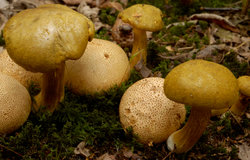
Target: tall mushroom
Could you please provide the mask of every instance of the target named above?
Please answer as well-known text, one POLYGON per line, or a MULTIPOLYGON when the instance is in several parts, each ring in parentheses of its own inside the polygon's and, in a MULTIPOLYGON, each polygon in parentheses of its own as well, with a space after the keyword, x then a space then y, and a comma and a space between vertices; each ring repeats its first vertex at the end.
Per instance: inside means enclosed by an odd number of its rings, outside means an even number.
POLYGON ((166 140, 170 134, 177 130, 185 119, 186 111, 184 105, 175 102, 170 100, 165 96, 163 87, 164 83, 164 78, 156 77, 150 77, 138 81, 131 86, 127 89, 122 97, 119 107, 119 112, 121 124, 125 131, 127 128, 132 127, 133 133, 137 135, 140 142, 147 144, 160 143, 166 140))
POLYGON ((3 31, 4 38, 6 42, 6 48, 11 58, 18 64, 27 70, 34 72, 43 72, 43 77, 41 91, 35 98, 37 103, 36 108, 37 110, 40 106, 46 106, 49 111, 53 112, 57 105, 64 97, 64 79, 65 61, 69 59, 79 59, 83 54, 87 44, 93 37, 93 24, 83 15, 64 6, 57 4, 49 4, 51 5, 46 5, 33 9, 28 9, 20 12, 11 18, 6 24, 3 31))
POLYGON ((186 104, 192 106, 191 113, 187 122, 183 128, 175 132, 168 137, 167 143, 169 150, 178 153, 188 152, 198 140, 206 128, 207 124, 210 119, 212 109, 220 109, 228 107, 235 103, 238 98, 239 89, 237 83, 237 81, 232 72, 225 67, 221 65, 216 63, 203 60, 191 60, 186 62, 179 65, 169 72, 165 79, 164 86, 166 96, 170 99, 176 102, 186 104))
POLYGON ((95 38, 90 42, 88 43, 87 47, 83 56, 79 59, 75 61, 71 60, 66 62, 66 86, 74 92, 74 93, 82 95, 84 94, 88 94, 92 95, 96 93, 100 93, 109 89, 115 86, 119 86, 129 78, 130 74, 130 67, 127 55, 126 54, 121 47, 114 43, 106 40, 96 39, 95 38))
POLYGON ((26 88, 22 85, 15 79, 14 78, 4 74, 0 72, 0 135, 10 133, 19 128, 27 119, 30 113, 31 109, 31 99, 29 94, 26 88))
POLYGON ((136 4, 126 9, 119 13, 118 17, 122 19, 122 21, 129 24, 133 27, 134 39, 132 53, 130 60, 130 62, 131 70, 139 61, 143 60, 143 63, 146 64, 147 52, 147 40, 146 31, 152 31, 152 32, 160 30, 163 27, 162 14, 161 10, 151 5, 143 4, 136 4))
POLYGON ((237 80, 240 92, 240 96, 236 103, 230 108, 230 111, 237 115, 243 115, 245 111, 247 108, 247 107, 250 103, 250 76, 242 76, 237 79, 237 80))

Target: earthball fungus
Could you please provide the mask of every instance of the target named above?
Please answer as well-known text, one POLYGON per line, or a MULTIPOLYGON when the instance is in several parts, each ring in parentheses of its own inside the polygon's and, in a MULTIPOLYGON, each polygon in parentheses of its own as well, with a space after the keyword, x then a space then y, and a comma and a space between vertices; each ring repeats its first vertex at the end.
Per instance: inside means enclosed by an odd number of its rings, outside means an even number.
POLYGON ((57 105, 64 97, 64 79, 65 61, 69 59, 75 60, 80 58, 83 54, 89 40, 93 38, 93 23, 83 15, 65 6, 57 4, 48 4, 34 9, 30 9, 24 10, 13 16, 6 24, 3 31, 3 35, 6 43, 6 47, 9 55, 17 64, 30 71, 35 72, 43 72, 41 91, 35 98, 36 102, 35 108, 38 110, 40 106, 46 106, 47 110, 53 112, 57 105))
POLYGON ((178 153, 188 152, 198 140, 202 134, 206 127, 210 119, 212 109, 219 109, 228 108, 235 103, 238 98, 239 94, 239 90, 236 78, 229 69, 221 65, 216 63, 203 60, 190 60, 179 65, 169 72, 165 79, 164 86, 165 93, 168 98, 176 102, 185 104, 191 106, 191 113, 189 117, 187 122, 183 128, 177 131, 170 135, 167 141, 167 145, 170 151, 178 153))
POLYGON ((9 56, 6 49, 2 53, 0 53, 0 72, 1 72, 14 78, 20 82, 21 84, 27 88, 29 88, 29 87, 31 84, 32 83, 39 86, 41 85, 42 78, 42 74, 40 73, 34 73, 26 70, 14 62, 9 56))
POLYGON ((0 72, 0 135, 10 133, 14 131, 24 124, 23 123, 27 120, 31 110, 31 98, 26 88, 14 78, 4 74, 0 72))
POLYGON ((131 69, 139 62, 140 62, 142 59, 144 64, 146 64, 147 52, 147 40, 146 31, 152 31, 150 32, 158 31, 163 28, 162 14, 161 10, 151 5, 143 4, 137 4, 125 9, 125 10, 119 13, 118 18, 121 18, 123 22, 127 23, 133 26, 134 39, 132 51, 132 54, 130 58, 130 63, 131 69))
POLYGON ((82 95, 84 94, 88 94, 92 95, 96 93, 100 93, 106 91, 112 87, 121 85, 121 83, 125 81, 129 78, 130 74, 130 67, 128 58, 126 54, 121 47, 114 43, 106 40, 96 39, 95 38, 90 42, 88 43, 87 47, 83 56, 79 60, 73 61, 71 60, 66 62, 66 86, 70 89, 75 93, 82 95))
POLYGON ((236 103, 230 108, 230 111, 237 115, 242 115, 244 114, 246 109, 247 109, 247 107, 250 103, 250 76, 242 76, 237 79, 237 80, 240 92, 240 96, 236 103))
POLYGON ((121 124, 125 131, 127 128, 132 127, 133 133, 137 135, 140 141, 145 144, 160 143, 166 140, 170 134, 177 130, 185 119, 186 111, 184 105, 175 102, 170 100, 165 96, 163 86, 164 82, 164 78, 156 77, 151 77, 140 80, 136 82, 131 86, 127 89, 122 97, 119 108, 119 112, 121 124))

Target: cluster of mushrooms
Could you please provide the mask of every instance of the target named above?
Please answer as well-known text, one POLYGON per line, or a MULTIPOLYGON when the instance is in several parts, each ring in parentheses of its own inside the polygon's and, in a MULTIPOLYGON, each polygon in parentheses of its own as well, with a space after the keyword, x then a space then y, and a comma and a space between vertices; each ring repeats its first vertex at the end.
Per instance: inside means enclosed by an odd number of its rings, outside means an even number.
MULTIPOLYGON (((66 86, 73 92, 78 95, 101 93, 116 85, 118 86, 129 79, 130 72, 139 61, 146 64, 147 50, 147 40, 146 31, 159 31, 163 26, 161 10, 153 6, 144 4, 134 5, 122 11, 118 16, 125 22, 133 26, 134 38, 132 53, 130 61, 121 47, 112 42, 94 38, 94 24, 83 15, 65 6, 57 4, 41 5, 37 8, 24 10, 13 16, 6 24, 3 31, 7 49, 0 56, 0 134, 8 134, 19 128, 27 119, 31 111, 31 105, 37 111, 44 108, 52 113, 64 97, 64 87, 66 86), (33 103, 27 89, 32 81, 40 86, 41 90, 33 103)), ((181 153, 186 152, 191 149, 203 133, 212 114, 231 107, 231 111, 240 115, 244 113, 250 96, 250 76, 243 76, 237 79, 230 70, 219 64, 202 60, 190 60, 175 67, 165 78, 153 77, 141 79, 127 89, 121 99, 119 109, 120 120, 125 132, 127 128, 132 127, 134 133, 138 135, 140 142, 147 144, 160 143, 166 141, 170 151, 181 153), (191 113, 184 127, 178 130, 186 118, 185 105, 192 106, 191 113)))

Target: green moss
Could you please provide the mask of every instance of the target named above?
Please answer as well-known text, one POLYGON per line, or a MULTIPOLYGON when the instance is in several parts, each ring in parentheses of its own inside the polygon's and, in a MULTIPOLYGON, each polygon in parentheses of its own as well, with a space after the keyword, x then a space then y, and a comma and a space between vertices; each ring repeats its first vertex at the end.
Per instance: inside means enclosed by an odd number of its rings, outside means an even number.
MULTIPOLYGON (((127 137, 121 126, 119 119, 119 109, 120 98, 128 87, 140 78, 137 72, 133 71, 130 79, 120 87, 115 87, 101 95, 96 94, 95 96, 77 96, 66 89, 64 101, 59 105, 57 110, 52 113, 54 114, 43 112, 31 113, 26 123, 18 130, 14 133, 5 137, 0 137, 0 143, 15 151, 20 154, 25 155, 25 159, 31 158, 32 159, 60 159, 69 158, 74 156, 73 151, 76 146, 82 141, 85 141, 88 146, 95 146, 95 149, 104 152, 106 146, 122 146, 139 147, 136 140, 128 141, 127 137)), ((10 157, 21 158, 9 151, 0 147, 1 156, 5 158, 10 157)))
POLYGON ((99 32, 96 32, 95 37, 95 38, 107 40, 110 40, 110 35, 108 34, 110 34, 108 30, 106 28, 102 28, 97 31, 99 32))
POLYGON ((113 13, 110 8, 106 8, 108 9, 101 9, 100 12, 99 17, 101 21, 102 22, 107 24, 111 26, 113 26, 115 22, 116 18, 118 14, 118 13, 117 11, 113 13))
POLYGON ((250 75, 250 69, 248 64, 246 63, 248 62, 242 63, 238 62, 237 58, 237 54, 236 54, 233 52, 231 52, 231 53, 225 56, 224 58, 223 65, 230 69, 236 77, 238 77, 244 75, 250 75))
POLYGON ((0 46, 4 46, 5 45, 5 41, 3 37, 3 31, 1 31, 0 38, 0 46))

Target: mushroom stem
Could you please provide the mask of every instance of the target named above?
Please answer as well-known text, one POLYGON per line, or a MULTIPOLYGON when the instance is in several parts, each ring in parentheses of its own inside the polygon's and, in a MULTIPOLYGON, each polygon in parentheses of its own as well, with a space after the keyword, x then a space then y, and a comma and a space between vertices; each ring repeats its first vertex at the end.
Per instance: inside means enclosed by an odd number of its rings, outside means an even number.
POLYGON ((43 78, 41 87, 41 91, 35 98, 36 102, 35 107, 36 112, 40 107, 41 106, 45 106, 47 111, 53 112, 60 101, 62 101, 64 97, 64 77, 65 67, 65 63, 62 63, 59 68, 52 72, 46 73, 43 74, 43 78))
POLYGON ((183 128, 171 134, 168 139, 167 142, 168 149, 171 151, 173 151, 176 153, 183 153, 189 151, 199 139, 206 128, 208 122, 209 122, 211 115, 211 110, 200 110, 194 107, 191 108, 191 113, 187 122, 183 128))
POLYGON ((241 93, 239 98, 233 106, 232 104, 232 107, 230 109, 231 112, 239 116, 241 116, 245 113, 245 109, 246 110, 248 105, 250 104, 250 100, 249 97, 245 96, 242 94, 241 93))
POLYGON ((130 60, 130 65, 131 69, 134 68, 135 65, 142 59, 143 59, 143 63, 146 64, 147 50, 147 40, 146 31, 138 29, 134 27, 133 30, 134 35, 134 39, 132 53, 130 60))

